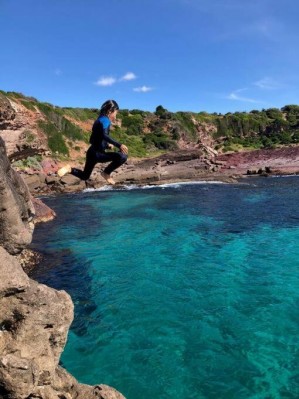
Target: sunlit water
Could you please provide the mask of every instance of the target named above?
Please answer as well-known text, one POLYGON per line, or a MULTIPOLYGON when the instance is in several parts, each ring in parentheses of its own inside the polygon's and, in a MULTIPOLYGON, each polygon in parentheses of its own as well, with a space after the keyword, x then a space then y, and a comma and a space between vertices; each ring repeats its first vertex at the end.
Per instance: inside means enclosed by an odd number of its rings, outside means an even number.
POLYGON ((75 316, 61 362, 81 382, 92 384, 104 383, 115 387, 129 399, 262 399, 299 398, 299 207, 299 177, 251 179, 240 185, 211 184, 181 185, 132 190, 91 192, 43 199, 57 214, 55 221, 40 225, 36 228, 32 247, 45 254, 44 262, 32 273, 32 277, 51 286, 69 292, 75 304, 75 316))

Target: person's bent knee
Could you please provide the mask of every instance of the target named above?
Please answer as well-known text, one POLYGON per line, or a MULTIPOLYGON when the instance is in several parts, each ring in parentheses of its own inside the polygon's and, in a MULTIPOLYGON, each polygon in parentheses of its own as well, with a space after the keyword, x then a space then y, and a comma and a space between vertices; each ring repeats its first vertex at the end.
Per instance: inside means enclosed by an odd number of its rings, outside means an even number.
POLYGON ((120 157, 120 161, 122 164, 126 162, 128 157, 127 154, 125 154, 121 152, 119 153, 120 157))

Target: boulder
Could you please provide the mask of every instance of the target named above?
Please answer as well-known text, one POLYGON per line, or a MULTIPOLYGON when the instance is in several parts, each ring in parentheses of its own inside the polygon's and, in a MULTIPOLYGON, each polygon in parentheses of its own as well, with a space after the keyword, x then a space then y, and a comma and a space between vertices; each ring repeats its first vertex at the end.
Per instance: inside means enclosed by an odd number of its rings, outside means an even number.
POLYGON ((56 162, 50 159, 44 159, 41 161, 41 165, 43 170, 46 175, 52 174, 57 172, 58 168, 58 166, 56 162))
POLYGON ((45 175, 44 175, 40 173, 39 174, 25 175, 23 175, 23 178, 31 193, 45 186, 45 175))
POLYGON ((58 176, 52 175, 48 175, 50 176, 46 176, 46 180, 45 180, 47 185, 51 185, 54 184, 59 183, 60 179, 58 176))
POLYGON ((32 202, 35 210, 34 223, 45 222, 49 221, 54 219, 56 215, 54 211, 41 201, 40 199, 36 198, 32 198, 32 202))
POLYGON ((63 176, 60 181, 61 181, 62 184, 67 185, 79 185, 81 183, 81 179, 78 178, 70 174, 63 176))

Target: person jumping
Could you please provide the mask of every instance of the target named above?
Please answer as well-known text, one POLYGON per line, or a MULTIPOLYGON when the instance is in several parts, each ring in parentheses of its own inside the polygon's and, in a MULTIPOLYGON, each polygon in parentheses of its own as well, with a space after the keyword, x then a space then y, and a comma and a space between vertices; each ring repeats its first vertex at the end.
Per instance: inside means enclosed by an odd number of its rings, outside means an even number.
POLYGON ((107 100, 101 107, 99 116, 93 124, 91 136, 89 141, 91 145, 87 151, 85 166, 83 171, 76 168, 72 168, 69 164, 59 169, 57 173, 61 177, 68 173, 69 173, 83 180, 88 180, 96 164, 101 163, 111 162, 100 175, 110 184, 114 186, 115 182, 111 176, 111 173, 127 161, 128 148, 125 144, 120 144, 109 136, 110 126, 115 121, 119 107, 115 100, 107 100), (107 149, 111 149, 116 146, 120 151, 118 152, 106 152, 107 149))

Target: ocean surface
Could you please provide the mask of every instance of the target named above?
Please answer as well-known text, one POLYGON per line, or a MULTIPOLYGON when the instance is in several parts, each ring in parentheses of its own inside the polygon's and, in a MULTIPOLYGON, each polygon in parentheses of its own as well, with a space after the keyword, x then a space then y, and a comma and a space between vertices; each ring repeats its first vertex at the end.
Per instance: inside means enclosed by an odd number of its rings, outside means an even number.
POLYGON ((44 261, 30 275, 37 280, 59 289, 64 289, 71 295, 75 305, 75 318, 70 330, 66 347, 60 363, 82 383, 93 384, 103 383, 113 386, 130 399, 299 399, 299 178, 295 177, 250 178, 239 184, 188 184, 139 189, 94 191, 42 199, 57 212, 57 217, 54 221, 36 226, 32 248, 44 253, 44 261))

